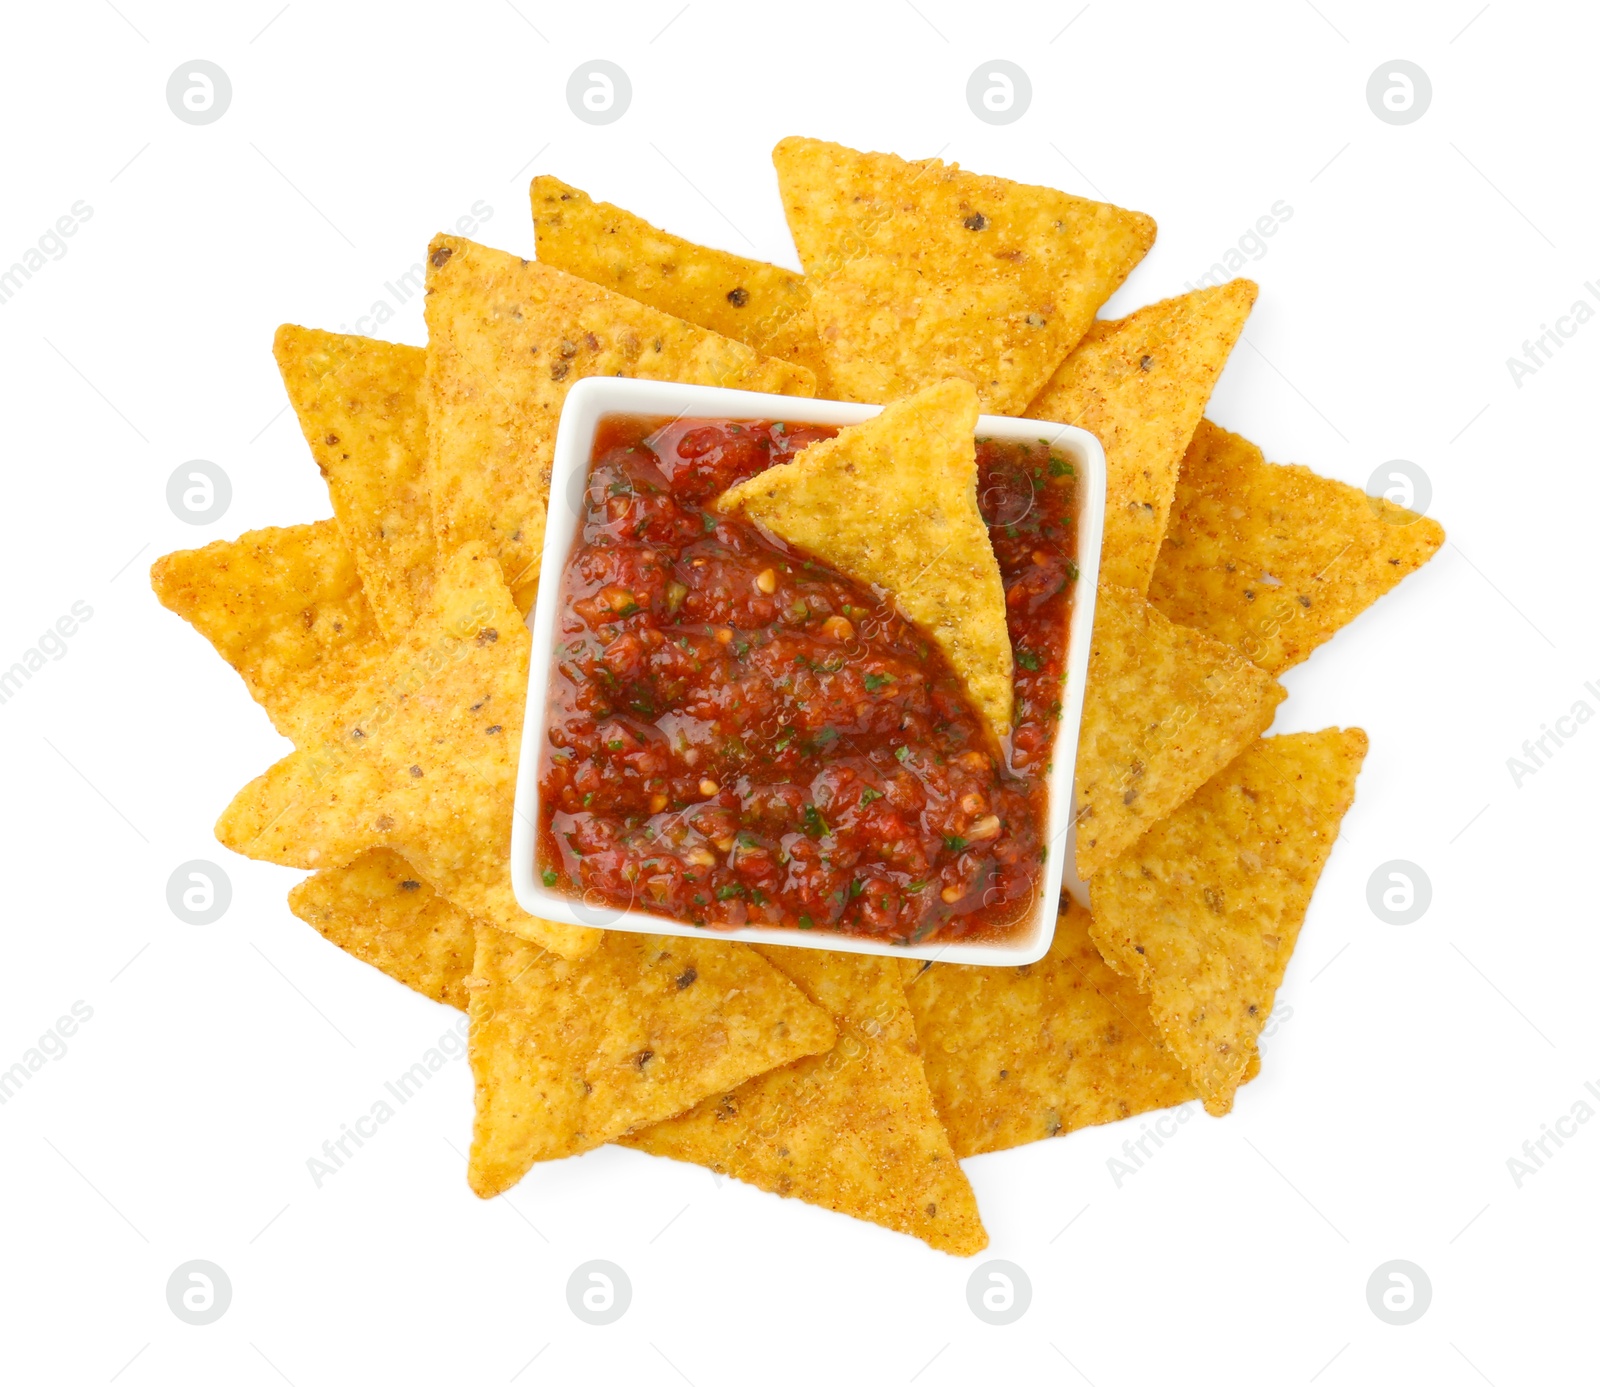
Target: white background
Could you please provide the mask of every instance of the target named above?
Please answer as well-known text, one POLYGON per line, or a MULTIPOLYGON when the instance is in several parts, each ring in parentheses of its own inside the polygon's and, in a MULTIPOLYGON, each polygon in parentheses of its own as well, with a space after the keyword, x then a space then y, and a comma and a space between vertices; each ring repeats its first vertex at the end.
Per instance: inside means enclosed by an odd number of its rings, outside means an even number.
MULTIPOLYGON (((1518 1189, 1506 1161, 1600 1083, 1593 789, 1600 725, 1590 724, 1517 788, 1505 762, 1596 683, 1594 385, 1600 325, 1588 325, 1519 388, 1505 362, 1598 281, 1594 71, 1600 25, 1578 5, 1310 3, 824 4, 293 4, 70 0, 6 9, 1 266, 82 199, 93 217, 0 311, 5 430, 0 667, 82 599, 94 616, 0 713, 5 857, 2 1068, 80 999, 94 1016, 0 1112, 6 1211, 0 1281, 0 1377, 26 1383, 872 1382, 1532 1383, 1592 1375, 1600 1123, 1585 1125, 1518 1189), (234 790, 285 750, 230 670, 147 590, 146 565, 163 551, 330 513, 269 355, 279 321, 348 328, 479 199, 494 210, 479 238, 530 255, 526 179, 546 170, 699 240, 794 264, 767 152, 785 134, 806 133, 1102 196, 1158 217, 1160 238, 1108 312, 1181 291, 1281 199, 1294 211, 1249 269, 1263 293, 1210 412, 1286 460, 1362 485, 1388 459, 1419 463, 1451 541, 1433 562, 1289 676, 1278 730, 1363 725, 1373 747, 1284 987, 1261 1074, 1225 1121, 1196 1116, 1119 1189, 1106 1164, 1144 1119, 970 1161, 992 1250, 965 1263, 883 1230, 619 1148, 536 1169, 505 1199, 480 1204, 463 1180, 472 1095, 466 1064, 455 1062, 319 1190, 305 1162, 451 1026, 454 1016, 348 959, 287 913, 292 873, 226 856, 209 827, 234 790), (232 508, 203 529, 179 523, 164 501, 168 474, 191 458, 215 460, 233 480, 232 508), (963 95, 974 65, 1000 56, 1027 68, 1034 105, 1015 125, 981 124, 963 95), (606 128, 579 123, 563 97, 572 69, 601 56, 631 74, 633 107, 606 128), (222 921, 193 928, 167 909, 167 877, 192 857, 223 863, 235 895, 222 921), (610 1328, 579 1323, 564 1299, 568 1274, 594 1257, 626 1268, 634 1302, 610 1328), (234 101, 214 125, 184 125, 165 105, 168 74, 198 56, 227 70, 234 101), (1395 128, 1367 109, 1368 75, 1396 56, 1422 65, 1435 94, 1421 121, 1395 128), (1028 1314, 997 1328, 967 1310, 966 1281, 988 1256, 1021 1265, 1034 1288, 1028 1314), (167 1309, 167 1277, 193 1257, 225 1268, 234 1300, 221 1321, 193 1328, 167 1309), (1368 876, 1396 857, 1425 868, 1434 901, 1417 924, 1387 926, 1367 908, 1368 876), (1368 1275, 1394 1257, 1425 1268, 1434 1300, 1416 1324, 1385 1325, 1367 1307, 1368 1275)), ((420 298, 385 330, 421 342, 420 298)))

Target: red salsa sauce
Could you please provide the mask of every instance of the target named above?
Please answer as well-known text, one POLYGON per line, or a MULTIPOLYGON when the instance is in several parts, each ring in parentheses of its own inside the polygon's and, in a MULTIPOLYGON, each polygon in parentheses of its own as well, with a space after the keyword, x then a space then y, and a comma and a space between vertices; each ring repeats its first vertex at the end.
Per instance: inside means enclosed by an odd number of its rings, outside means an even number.
POLYGON ((662 420, 613 415, 598 428, 576 542, 563 574, 540 783, 537 863, 544 885, 601 906, 634 907, 718 930, 754 926, 823 930, 899 943, 1002 938, 1032 911, 1046 853, 1047 775, 1061 701, 1067 622, 1075 578, 1075 477, 1049 447, 978 440, 979 497, 1004 578, 1015 661, 1016 714, 1009 748, 996 746, 944 656, 880 594, 788 548, 749 522, 710 509, 724 489, 838 432, 830 427, 705 419, 662 420))

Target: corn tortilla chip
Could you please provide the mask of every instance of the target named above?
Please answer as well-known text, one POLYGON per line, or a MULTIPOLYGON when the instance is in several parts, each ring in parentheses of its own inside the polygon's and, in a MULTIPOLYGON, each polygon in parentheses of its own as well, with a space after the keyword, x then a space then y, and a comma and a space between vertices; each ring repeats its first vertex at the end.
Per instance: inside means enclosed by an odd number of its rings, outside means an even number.
POLYGON ((777 1069, 704 1101, 684 1115, 637 1133, 623 1143, 654 1154, 701 1164, 783 1196, 794 1197, 919 1238, 935 1248, 965 1257, 987 1246, 974 1195, 934 1109, 904 991, 901 960, 788 948, 765 948, 760 951, 834 1017, 840 1040, 825 1054, 777 1069))
POLYGON ((349 549, 332 519, 309 524, 258 530, 196 550, 178 551, 158 559, 151 568, 151 585, 161 603, 192 624, 238 673, 279 732, 296 742, 333 714, 351 684, 370 675, 384 659, 384 647, 349 549))
POLYGON ((1267 463, 1254 443, 1202 420, 1184 458, 1166 538, 1158 558, 1149 593, 1150 601, 1171 619, 1220 639, 1272 674, 1296 664, 1435 553, 1446 537, 1439 523, 1301 467, 1267 463))
POLYGON ((476 1112, 468 1178, 474 1192, 487 1199, 513 1186, 535 1162, 573 1155, 685 1110, 707 1095, 740 1084, 751 1076, 832 1047, 835 1031, 825 1012, 747 946, 705 938, 673 938, 611 931, 589 959, 570 963, 480 922, 471 989, 469 1051, 476 1087, 476 1112))
POLYGON ((530 187, 538 260, 748 346, 758 352, 806 367, 816 377, 818 393, 825 394, 823 364, 803 274, 697 244, 663 231, 624 209, 590 199, 585 193, 550 176, 538 176, 530 187))
POLYGON ((971 173, 933 159, 914 162, 794 136, 779 143, 773 155, 790 229, 808 276, 817 333, 837 398, 884 404, 951 376, 970 381, 985 412, 1016 415, 1027 406, 1154 240, 1155 224, 1148 216, 1047 189, 971 173))
POLYGON ((1106 958, 1148 995, 1151 1014, 1173 1054, 1186 1066, 1210 1113, 1227 1113, 1269 1015, 1318 879, 1353 795, 1368 739, 1360 729, 1334 729, 1262 739, 1091 881, 1092 937, 1106 958))
POLYGON ((1058 921, 1051 950, 1040 962, 1013 969, 945 964, 918 965, 907 987, 932 1096, 959 1158, 1002 1149, 1189 1101, 1198 1095, 1185 1070, 1164 1046, 1139 989, 1107 967, 1088 935, 1089 913, 1070 900, 1058 921))
POLYGON ((901 612, 937 643, 966 684, 972 700, 999 737, 1009 732, 1012 712, 1012 658, 1001 575, 976 498, 975 431, 978 405, 971 385, 953 380, 932 386, 864 421, 727 490, 716 504, 724 512, 740 511, 783 539, 855 579, 889 590, 901 612))
POLYGON ((805 368, 758 355, 747 347, 551 267, 454 237, 438 236, 429 247, 426 315, 429 332, 426 378, 429 420, 429 474, 437 541, 443 553, 471 540, 485 542, 498 560, 524 614, 531 606, 541 555, 557 421, 568 389, 586 375, 617 375, 810 396, 815 382, 805 368))
POLYGON ((290 910, 342 949, 430 999, 465 1011, 469 998, 463 982, 471 970, 475 945, 472 920, 419 879, 405 858, 387 848, 365 851, 346 866, 319 871, 290 890, 290 910))
POLYGON ((393 639, 426 610, 435 562, 431 512, 426 475, 426 423, 420 395, 425 354, 421 348, 287 325, 277 329, 273 352, 306 441, 328 485, 339 528, 352 553, 373 613, 386 638, 393 639))
POLYGON ((1097 436, 1106 455, 1107 489, 1100 581, 1146 593, 1167 523, 1181 460, 1256 297, 1257 285, 1241 279, 1146 306, 1122 320, 1095 322, 1026 411, 1027 417, 1080 426, 1097 436))
POLYGON ((1132 590, 1103 586, 1099 590, 1075 774, 1078 875, 1085 880, 1130 847, 1150 825, 1166 817, 1264 732, 1285 692, 1274 678, 1219 641, 1170 622, 1132 590))
POLYGON ((394 847, 451 903, 474 916, 548 947, 564 957, 581 957, 598 945, 598 932, 530 917, 516 903, 510 882, 509 853, 516 770, 522 727, 530 638, 493 559, 482 545, 467 545, 440 565, 429 615, 358 685, 323 727, 237 795, 217 824, 218 840, 247 856, 291 866, 319 869, 344 865, 369 847, 394 847))

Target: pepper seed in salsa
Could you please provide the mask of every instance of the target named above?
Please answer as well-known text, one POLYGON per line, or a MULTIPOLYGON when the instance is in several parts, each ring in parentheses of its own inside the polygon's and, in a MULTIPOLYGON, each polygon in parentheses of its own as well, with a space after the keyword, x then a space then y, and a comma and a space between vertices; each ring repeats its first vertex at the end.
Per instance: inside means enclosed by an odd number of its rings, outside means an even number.
POLYGON ((710 928, 757 926, 823 930, 900 943, 1000 938, 1031 914, 1043 862, 1050 752, 1061 707, 1067 623, 1075 578, 1075 478, 1069 463, 1040 446, 977 441, 979 499, 1004 579, 1015 662, 1015 721, 1009 748, 998 748, 942 654, 878 594, 768 537, 748 521, 708 509, 722 491, 838 431, 824 426, 698 419, 670 421, 612 416, 598 428, 578 538, 565 568, 540 785, 539 865, 544 884, 597 903, 639 908, 710 928))

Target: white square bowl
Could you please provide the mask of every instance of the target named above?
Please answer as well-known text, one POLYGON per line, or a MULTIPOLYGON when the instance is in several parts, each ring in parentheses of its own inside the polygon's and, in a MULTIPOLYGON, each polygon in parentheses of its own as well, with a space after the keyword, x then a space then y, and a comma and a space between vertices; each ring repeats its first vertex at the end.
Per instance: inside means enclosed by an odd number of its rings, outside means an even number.
POLYGON ((976 436, 1028 442, 1047 441, 1073 462, 1078 478, 1076 519, 1079 578, 1074 588, 1061 715, 1048 783, 1047 859, 1031 914, 1005 940, 902 945, 823 931, 757 927, 713 931, 635 907, 587 904, 544 886, 535 870, 537 827, 540 821, 539 770, 545 736, 559 594, 568 557, 576 541, 596 428, 605 417, 616 415, 767 420, 840 426, 858 423, 880 412, 881 407, 629 378, 593 377, 579 381, 566 396, 556 439, 539 588, 541 598, 530 617, 532 648, 511 847, 512 880, 517 901, 529 914, 564 923, 674 936, 714 936, 743 942, 993 966, 1017 966, 1039 960, 1051 947, 1062 886, 1086 905, 1086 890, 1071 867, 1075 843, 1072 785, 1092 633, 1105 504, 1105 460, 1099 441, 1084 430, 1055 423, 981 415, 976 436))

